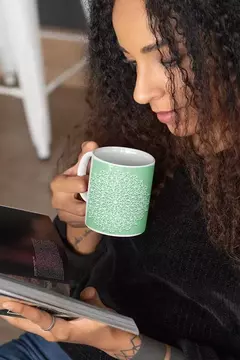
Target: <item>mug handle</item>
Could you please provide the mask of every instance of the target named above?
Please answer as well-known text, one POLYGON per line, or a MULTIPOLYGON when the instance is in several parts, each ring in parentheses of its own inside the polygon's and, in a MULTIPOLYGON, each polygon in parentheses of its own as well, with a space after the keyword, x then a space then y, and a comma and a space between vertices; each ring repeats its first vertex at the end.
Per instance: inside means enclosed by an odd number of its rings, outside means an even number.
MULTIPOLYGON (((85 154, 84 154, 79 163, 77 173, 78 176, 83 176, 87 175, 87 170, 88 164, 91 159, 93 155, 93 151, 90 151, 85 154)), ((88 190, 87 192, 81 193, 80 194, 82 198, 85 202, 87 202, 88 196, 88 190)))

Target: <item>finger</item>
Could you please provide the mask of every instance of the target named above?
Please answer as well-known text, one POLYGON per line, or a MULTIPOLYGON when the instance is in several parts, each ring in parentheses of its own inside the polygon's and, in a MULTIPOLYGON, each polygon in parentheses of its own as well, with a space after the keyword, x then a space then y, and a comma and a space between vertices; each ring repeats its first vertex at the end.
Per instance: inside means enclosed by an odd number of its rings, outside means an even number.
POLYGON ((61 192, 70 193, 79 193, 87 191, 88 182, 88 178, 89 178, 87 175, 79 177, 80 176, 74 176, 60 175, 56 177, 55 177, 50 186, 53 193, 61 192))
POLYGON ((4 296, 0 296, 0 309, 2 309, 2 304, 6 302, 12 302, 13 300, 14 299, 4 296))
POLYGON ((83 142, 82 147, 81 145, 82 151, 82 153, 84 153, 95 150, 96 149, 99 147, 97 143, 93 141, 86 141, 88 142, 83 142))
MULTIPOLYGON (((82 145, 82 153, 79 155, 78 162, 76 165, 77 167, 76 172, 78 169, 79 163, 81 160, 83 155, 88 152, 91 151, 93 151, 99 147, 97 143, 92 141, 87 141, 89 142, 84 142, 82 145)), ((90 170, 91 160, 90 160, 87 167, 87 174, 89 174, 90 170)))
MULTIPOLYGON (((82 150, 79 155, 78 158, 78 162, 73 166, 65 171, 64 174, 67 175, 76 176, 77 174, 79 163, 82 158, 84 154, 90 151, 92 151, 98 148, 98 144, 96 142, 90 141, 88 141, 83 143, 81 148, 82 150)), ((88 167, 88 173, 89 171, 89 165, 88 167)))
POLYGON ((65 211, 58 211, 58 215, 61 221, 62 221, 75 228, 81 228, 85 226, 85 216, 77 216, 69 213, 65 211))
POLYGON ((37 335, 41 335, 42 333, 42 331, 40 327, 29 320, 21 318, 15 317, 4 316, 0 316, 1 320, 2 319, 11 325, 23 331, 33 333, 37 335))
POLYGON ((33 306, 29 306, 22 303, 16 302, 7 302, 2 304, 3 308, 7 309, 18 314, 38 325, 42 327, 41 324, 42 326, 47 328, 49 327, 51 322, 52 322, 52 317, 47 312, 41 311, 35 307, 33 306))
POLYGON ((64 211, 76 216, 85 216, 86 210, 86 203, 83 201, 77 200, 74 196, 74 194, 62 193, 58 193, 55 195, 53 195, 52 200, 52 207, 57 210, 64 211))
POLYGON ((95 288, 91 287, 88 287, 82 291, 80 295, 80 299, 88 303, 89 304, 100 307, 101 308, 106 308, 106 307, 101 300, 95 288))
MULTIPOLYGON (((4 308, 2 307, 3 303, 19 303, 19 299, 16 299, 11 297, 1 296, 0 299, 0 309, 4 308)), ((32 303, 28 301, 22 301, 21 303, 25 304, 26 305, 32 306, 32 303)))
MULTIPOLYGON (((34 318, 34 320, 40 318, 40 316, 35 314, 37 313, 35 312, 41 312, 37 309, 29 306, 14 302, 8 302, 3 304, 4 308, 23 316, 23 318, 3 316, 2 318, 6 321, 13 326, 18 328, 24 331, 33 333, 39 335, 43 337, 48 341, 52 341, 53 339, 51 332, 45 332, 40 325, 45 325, 32 321, 34 318)), ((45 319, 46 324, 46 328, 50 326, 50 321, 52 322, 51 316, 49 315, 48 314, 49 318, 47 320, 45 319)))
POLYGON ((81 159, 84 154, 90 151, 92 151, 98 148, 98 144, 96 142, 90 141, 86 141, 85 143, 84 141, 81 147, 81 151, 78 157, 78 159, 77 163, 70 168, 65 171, 64 173, 65 175, 69 175, 76 176, 77 175, 77 171, 78 169, 79 163, 81 159))
MULTIPOLYGON (((79 156, 79 162, 78 162, 72 167, 64 172, 64 175, 73 176, 77 176, 78 172, 79 163, 81 159, 81 156, 79 156)), ((86 173, 89 174, 90 170, 91 161, 90 159, 88 164, 86 173)))
POLYGON ((35 307, 26 305, 21 303, 12 302, 8 302, 3 304, 4 308, 17 313, 24 317, 26 319, 12 318, 8 322, 24 330, 39 334, 41 336, 50 341, 67 341, 69 337, 70 331, 70 326, 66 320, 56 318, 55 324, 51 331, 43 330, 48 328, 51 326, 53 318, 50 314, 44 311, 41 311, 35 307))
POLYGON ((79 163, 76 164, 70 168, 66 170, 63 174, 63 175, 72 176, 77 176, 77 169, 76 165, 79 163))

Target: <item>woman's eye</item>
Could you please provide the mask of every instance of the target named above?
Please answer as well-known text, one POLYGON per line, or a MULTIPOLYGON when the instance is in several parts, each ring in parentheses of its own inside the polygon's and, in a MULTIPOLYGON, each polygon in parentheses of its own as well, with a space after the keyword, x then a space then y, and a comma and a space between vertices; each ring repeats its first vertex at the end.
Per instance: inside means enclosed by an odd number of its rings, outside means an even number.
POLYGON ((128 64, 133 68, 135 69, 137 65, 136 61, 129 60, 126 58, 124 58, 123 61, 124 63, 128 64))
POLYGON ((179 66, 178 59, 174 58, 176 59, 174 59, 167 61, 163 61, 162 59, 161 64, 166 68, 174 68, 179 66))

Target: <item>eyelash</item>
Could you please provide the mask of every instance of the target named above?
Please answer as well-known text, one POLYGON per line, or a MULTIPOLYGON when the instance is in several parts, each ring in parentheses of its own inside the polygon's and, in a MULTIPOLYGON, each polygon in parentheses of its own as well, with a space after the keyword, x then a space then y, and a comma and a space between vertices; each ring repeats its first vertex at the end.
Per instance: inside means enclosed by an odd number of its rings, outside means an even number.
POLYGON ((175 58, 169 61, 161 61, 161 64, 166 68, 173 68, 178 67, 178 62, 177 58, 175 58))
MULTIPOLYGON (((174 59, 170 61, 161 61, 160 63, 166 68, 174 68, 178 66, 178 60, 176 59, 174 59)), ((136 68, 137 64, 136 61, 131 61, 125 58, 124 60, 123 58, 123 62, 128 64, 132 66, 130 67, 136 68)))
POLYGON ((135 69, 137 66, 137 65, 136 61, 131 61, 125 58, 124 57, 123 62, 129 65, 133 68, 135 69))

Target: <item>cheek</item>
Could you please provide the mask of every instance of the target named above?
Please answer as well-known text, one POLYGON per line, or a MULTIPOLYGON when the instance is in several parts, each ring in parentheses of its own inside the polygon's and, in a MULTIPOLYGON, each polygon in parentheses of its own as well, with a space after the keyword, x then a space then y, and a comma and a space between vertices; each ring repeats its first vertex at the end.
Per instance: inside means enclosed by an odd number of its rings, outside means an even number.
POLYGON ((197 113, 195 112, 191 112, 189 115, 187 124, 185 119, 185 123, 182 127, 182 132, 185 133, 185 136, 191 136, 196 134, 197 130, 198 123, 197 118, 197 113))
POLYGON ((185 92, 186 94, 186 88, 181 71, 181 70, 177 68, 173 68, 172 70, 167 70, 168 86, 167 84, 169 94, 172 99, 173 100, 175 109, 179 109, 185 106, 186 101, 186 97, 185 92))
POLYGON ((194 74, 192 70, 191 69, 191 63, 190 59, 187 55, 182 61, 181 65, 181 69, 178 69, 178 70, 174 76, 175 87, 176 91, 176 99, 179 104, 179 108, 189 106, 191 103, 192 96, 192 92, 190 87, 193 83, 194 79, 194 74))
POLYGON ((194 75, 190 68, 191 66, 189 57, 186 57, 181 65, 182 71, 179 69, 174 75, 174 80, 175 92, 174 96, 175 104, 176 109, 179 109, 179 123, 177 128, 176 125, 177 124, 169 125, 170 132, 177 136, 191 136, 196 134, 198 119, 198 115, 196 109, 194 109, 192 101, 192 92, 188 84, 192 84, 194 79, 194 75))
POLYGON ((168 128, 171 133, 176 136, 182 137, 191 136, 197 133, 198 116, 196 110, 195 110, 191 107, 185 107, 187 108, 183 108, 179 111, 179 115, 178 126, 174 124, 169 125, 168 128))

